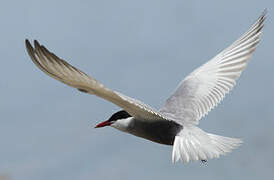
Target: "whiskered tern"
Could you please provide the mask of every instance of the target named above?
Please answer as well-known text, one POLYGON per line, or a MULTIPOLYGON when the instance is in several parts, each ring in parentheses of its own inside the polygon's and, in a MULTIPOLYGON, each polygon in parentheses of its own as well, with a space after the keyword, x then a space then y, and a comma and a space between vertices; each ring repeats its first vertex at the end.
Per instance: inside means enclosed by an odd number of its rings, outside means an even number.
POLYGON ((244 35, 209 61, 193 71, 181 82, 175 91, 166 101, 163 107, 159 111, 153 108, 136 99, 132 98, 113 90, 109 89, 99 82, 85 73, 71 65, 51 52, 34 40, 34 48, 27 39, 26 44, 27 51, 35 65, 45 73, 53 78, 58 80, 83 92, 98 96, 107 100, 122 108, 122 110, 112 115, 108 120, 101 123, 96 126, 97 128, 106 126, 110 126, 122 131, 162 144, 169 145, 173 145, 172 160, 174 162, 181 160, 185 162, 200 160, 204 162, 209 159, 218 157, 232 151, 242 143, 240 139, 225 137, 205 132, 197 126, 200 119, 216 106, 233 87, 255 50, 256 46, 259 42, 265 18, 265 11, 244 35))

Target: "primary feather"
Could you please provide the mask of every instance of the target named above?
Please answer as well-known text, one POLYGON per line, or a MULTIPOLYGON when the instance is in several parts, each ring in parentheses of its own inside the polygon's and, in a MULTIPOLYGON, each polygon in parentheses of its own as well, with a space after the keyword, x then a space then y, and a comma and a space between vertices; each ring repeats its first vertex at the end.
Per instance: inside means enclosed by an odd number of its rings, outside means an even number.
POLYGON ((172 119, 181 124, 190 124, 197 125, 200 119, 204 116, 220 102, 224 97, 233 87, 253 54, 256 47, 260 39, 261 32, 265 18, 265 11, 250 29, 236 41, 205 64, 195 70, 182 81, 174 93, 169 97, 160 111, 163 115, 170 119, 172 119))
POLYGON ((201 118, 207 114, 210 110, 216 106, 233 87, 250 59, 260 39, 266 12, 264 12, 250 29, 235 42, 212 59, 200 67, 195 70, 180 83, 174 94, 169 97, 160 112, 167 117, 179 123, 184 127, 175 137, 172 155, 172 161, 176 162, 179 160, 186 162, 198 160, 205 160, 218 157, 227 153, 238 147, 242 143, 241 139, 225 137, 205 132, 196 126, 201 118))
POLYGON ((115 91, 110 90, 96 80, 58 57, 54 54, 49 51, 43 46, 41 46, 35 39, 34 44, 34 49, 28 40, 26 40, 26 46, 28 53, 35 64, 44 72, 55 79, 75 88, 79 89, 80 91, 95 95, 105 99, 115 104, 128 112, 132 116, 136 118, 151 120, 160 119, 164 119, 164 117, 154 109, 138 100, 127 96, 115 91))
POLYGON ((113 103, 125 110, 132 117, 125 119, 120 119, 115 121, 119 127, 123 127, 123 131, 160 143, 169 145, 173 144, 172 160, 175 162, 179 160, 186 162, 198 160, 204 160, 217 157, 231 151, 243 142, 239 139, 220 136, 205 132, 196 126, 201 118, 207 114, 210 110, 216 106, 233 87, 252 55, 260 39, 266 12, 264 12, 245 34, 231 45, 205 64, 195 70, 190 74, 181 82, 176 90, 166 101, 163 107, 158 111, 140 101, 107 88, 96 80, 55 55, 35 40, 34 47, 26 39, 26 48, 32 60, 43 72, 56 79, 83 92, 96 95, 113 103))

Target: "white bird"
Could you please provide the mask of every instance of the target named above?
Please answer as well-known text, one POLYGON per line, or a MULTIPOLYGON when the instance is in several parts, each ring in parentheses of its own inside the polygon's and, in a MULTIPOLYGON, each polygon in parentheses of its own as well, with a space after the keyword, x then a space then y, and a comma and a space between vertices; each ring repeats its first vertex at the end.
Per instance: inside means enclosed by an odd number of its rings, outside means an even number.
POLYGON ((43 72, 56 79, 83 92, 98 96, 117 105, 124 110, 115 113, 107 120, 97 125, 96 127, 110 126, 122 131, 159 143, 169 145, 173 145, 172 160, 174 162, 181 160, 185 162, 200 160, 205 161, 212 158, 216 158, 231 151, 242 143, 240 139, 225 137, 205 132, 197 126, 200 119, 216 106, 233 87, 252 55, 260 39, 266 12, 264 12, 245 34, 244 34, 231 45, 202 66, 196 69, 181 82, 175 91, 166 101, 163 107, 158 111, 142 102, 107 88, 96 80, 61 59, 34 40, 34 49, 28 40, 26 40, 26 46, 28 53, 32 60, 43 72))

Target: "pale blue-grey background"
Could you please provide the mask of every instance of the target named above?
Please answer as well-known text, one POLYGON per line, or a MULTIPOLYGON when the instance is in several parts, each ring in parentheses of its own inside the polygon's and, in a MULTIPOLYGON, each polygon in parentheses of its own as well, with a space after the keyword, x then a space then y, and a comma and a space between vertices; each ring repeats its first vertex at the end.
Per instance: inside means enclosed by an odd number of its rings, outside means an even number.
POLYGON ((13 180, 103 180, 107 179, 126 180, 155 179, 159 180, 174 179, 201 179, 205 180, 218 179, 244 179, 253 180, 274 178, 274 114, 273 110, 274 90, 274 21, 274 0, 232 0, 228 1, 180 0, 90 0, 72 1, 2 0, 0 4, 0 54, 1 60, 0 77, 0 175, 6 175, 13 180), (58 55, 97 79, 109 87, 144 101, 158 109, 184 76, 221 51, 246 31, 262 12, 264 8, 268 8, 268 16, 261 41, 251 61, 239 80, 238 84, 219 106, 201 121, 200 127, 209 132, 231 137, 240 137, 245 140, 243 146, 224 157, 209 161, 206 166, 198 162, 188 164, 178 163, 174 165, 171 161, 172 148, 154 143, 123 133, 111 128, 93 129, 95 124, 106 119, 119 108, 101 99, 77 91, 45 75, 31 62, 26 52, 24 44, 25 38, 36 39, 58 55))

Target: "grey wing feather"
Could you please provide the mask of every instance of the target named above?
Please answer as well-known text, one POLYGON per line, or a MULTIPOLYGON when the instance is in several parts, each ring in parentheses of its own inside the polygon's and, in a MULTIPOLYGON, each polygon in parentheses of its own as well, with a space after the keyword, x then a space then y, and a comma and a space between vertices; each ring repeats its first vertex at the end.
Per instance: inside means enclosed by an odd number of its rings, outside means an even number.
POLYGON ((205 64, 195 70, 181 82, 175 92, 167 100, 164 105, 160 110, 161 113, 170 119, 172 119, 181 124, 192 124, 197 125, 200 119, 204 116, 221 101, 228 92, 232 89, 244 68, 245 68, 255 49, 257 44, 259 43, 261 32, 265 18, 265 11, 244 35, 243 35, 231 45, 205 64))
POLYGON ((26 47, 28 53, 35 65, 48 75, 55 79, 75 88, 83 92, 96 95, 109 101, 115 104, 120 107, 126 111, 132 116, 136 118, 142 119, 151 120, 163 119, 164 117, 154 109, 138 100, 129 97, 120 93, 111 90, 107 88, 96 80, 58 57, 54 54, 49 51, 43 46, 39 44, 35 39, 34 44, 34 49, 28 40, 26 40, 26 47))

